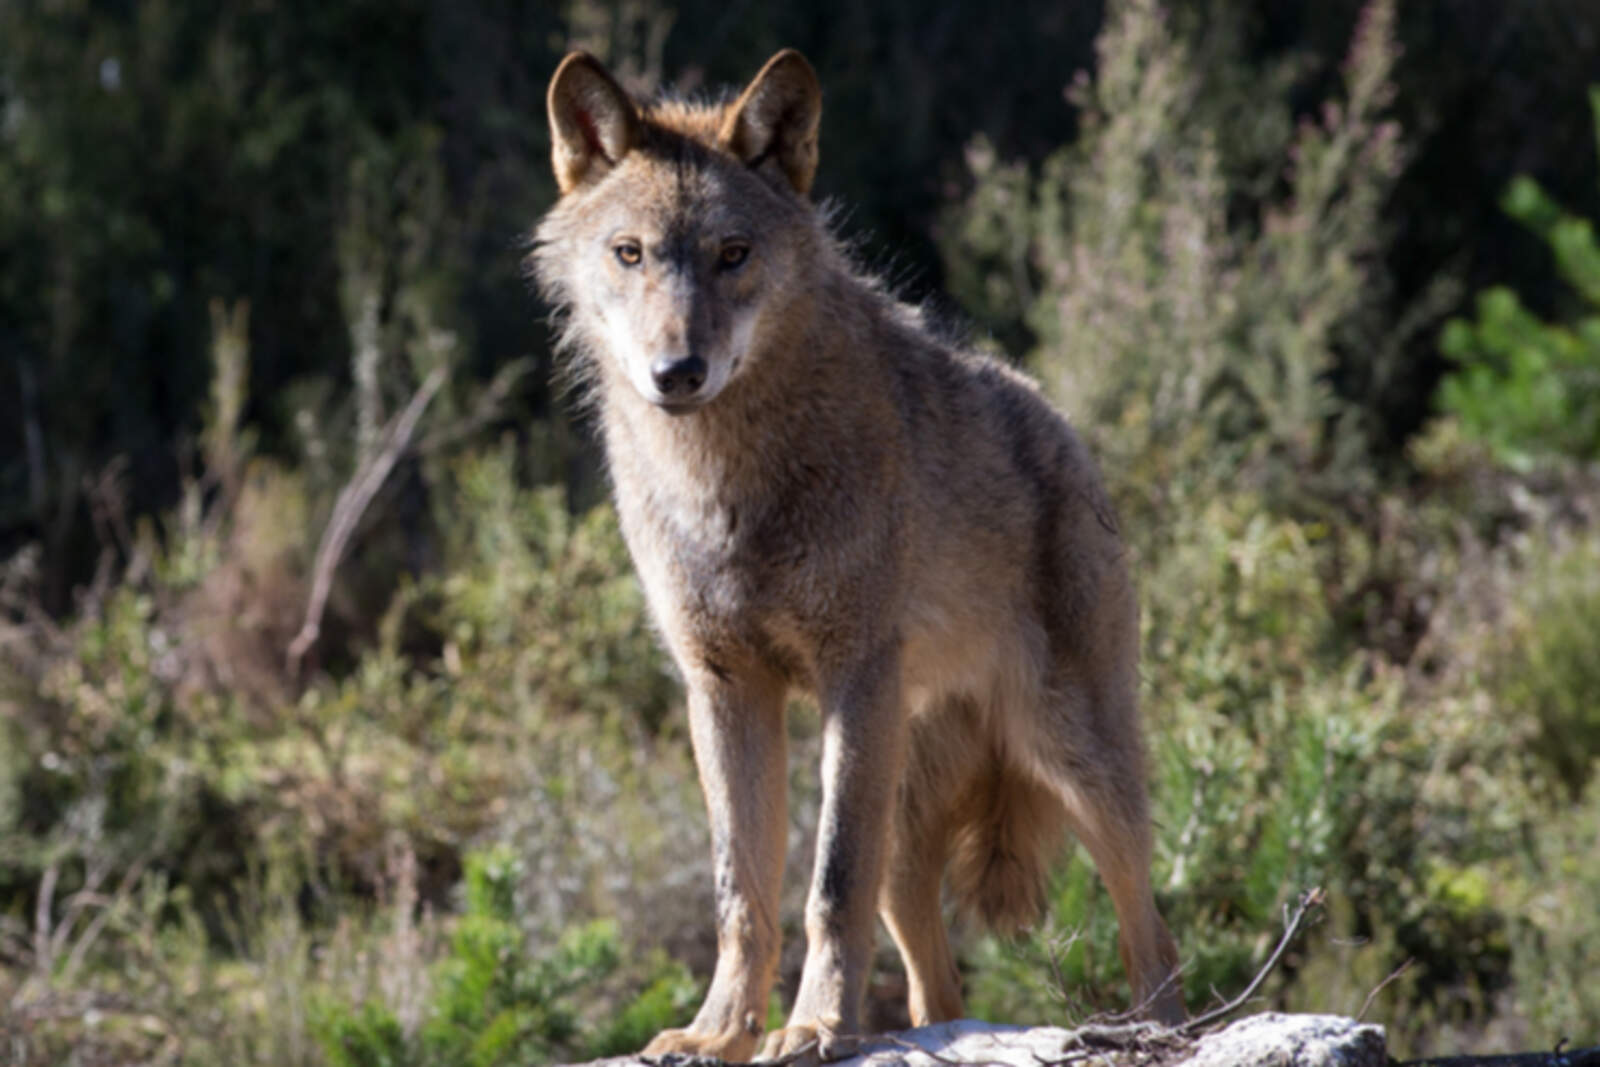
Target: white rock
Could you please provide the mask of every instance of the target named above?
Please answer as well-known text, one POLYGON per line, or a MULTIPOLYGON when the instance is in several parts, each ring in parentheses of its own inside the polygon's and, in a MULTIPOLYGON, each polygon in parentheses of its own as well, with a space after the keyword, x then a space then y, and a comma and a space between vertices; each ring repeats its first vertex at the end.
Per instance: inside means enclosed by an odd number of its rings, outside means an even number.
MULTIPOLYGON (((865 1038, 852 1057, 835 1061, 833 1067, 954 1067, 971 1064, 987 1067, 1043 1067, 1063 1063, 1093 1067, 1121 1067, 1159 1062, 1165 1067, 1385 1067, 1388 1062, 1382 1028, 1340 1016, 1269 1013, 1248 1017, 1192 1042, 1152 1024, 1068 1029, 1052 1027, 1018 1027, 964 1020, 865 1038)), ((687 1057, 667 1056, 645 1060, 634 1056, 602 1061, 590 1067, 685 1067, 715 1062, 687 1057)))
POLYGON ((1188 1059, 1180 1061, 1186 1067, 1244 1067, 1248 1065, 1280 1067, 1385 1067, 1387 1056, 1383 1031, 1379 1026, 1359 1023, 1344 1016, 1267 1013, 1248 1017, 1202 1039, 1188 1059))

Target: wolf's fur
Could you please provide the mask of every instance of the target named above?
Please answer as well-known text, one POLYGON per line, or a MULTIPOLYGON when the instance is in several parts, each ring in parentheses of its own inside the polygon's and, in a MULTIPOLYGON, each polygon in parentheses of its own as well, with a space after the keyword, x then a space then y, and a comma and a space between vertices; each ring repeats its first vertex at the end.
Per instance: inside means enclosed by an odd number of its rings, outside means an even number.
POLYGON ((599 410, 621 524, 665 642, 687 682, 691 732, 712 825, 720 955, 707 997, 691 1027, 658 1035, 647 1052, 688 1051, 745 1059, 755 1047, 780 951, 778 908, 786 827, 784 698, 793 687, 816 692, 823 712, 823 805, 806 915, 808 951, 792 1018, 764 1047, 771 1056, 854 1032, 870 961, 875 913, 882 915, 907 965, 911 1017, 919 1024, 958 1016, 961 992, 939 905, 945 873, 961 902, 1008 929, 1038 916, 1044 873, 1071 830, 1089 850, 1119 914, 1123 960, 1140 1004, 1166 1021, 1183 1016, 1173 982, 1177 954, 1149 890, 1150 834, 1136 703, 1137 607, 1112 513, 1084 445, 1027 379, 992 360, 947 346, 922 328, 917 314, 856 273, 806 198, 816 165, 820 93, 811 67, 794 51, 776 55, 738 99, 723 105, 635 104, 590 56, 569 55, 549 87, 554 165, 563 196, 537 229, 534 269, 564 319, 562 343, 584 372, 599 410), (689 396, 657 368, 693 355, 704 370, 689 396))

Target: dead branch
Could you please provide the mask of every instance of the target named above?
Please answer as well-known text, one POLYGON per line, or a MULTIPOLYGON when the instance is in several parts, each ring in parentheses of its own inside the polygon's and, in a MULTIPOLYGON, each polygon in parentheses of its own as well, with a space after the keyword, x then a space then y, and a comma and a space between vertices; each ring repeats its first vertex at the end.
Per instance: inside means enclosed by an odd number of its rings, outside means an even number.
POLYGON ((1360 1010, 1355 1017, 1356 1021, 1360 1021, 1371 1007, 1380 992, 1387 986, 1401 977, 1411 968, 1415 961, 1408 958, 1369 992, 1360 1010))
POLYGON ((43 872, 36 902, 34 937, 34 960, 36 971, 42 978, 48 976, 53 958, 53 940, 51 934, 51 917, 55 887, 59 876, 59 860, 53 860, 43 872))
POLYGON ((517 384, 536 368, 532 358, 523 357, 503 365, 474 403, 472 413, 424 436, 416 445, 416 451, 423 455, 432 455, 474 435, 486 425, 500 417, 504 406, 517 384))
POLYGON ((1070 1031, 1061 1056, 1046 1057, 1035 1054, 1034 1058, 1040 1067, 1063 1067, 1089 1061, 1101 1061, 1108 1054, 1138 1054, 1163 1060, 1190 1046, 1194 1037, 1182 1028, 1169 1028, 1151 1020, 1125 1023, 1085 1024, 1070 1031))
POLYGON ((1186 1034, 1194 1036, 1237 1011, 1253 997, 1268 976, 1277 966, 1286 950, 1296 937, 1302 924, 1309 913, 1321 907, 1325 900, 1325 892, 1319 888, 1314 888, 1303 893, 1293 914, 1287 920, 1284 932, 1273 951, 1243 992, 1232 1000, 1186 1022, 1178 1028, 1186 1034))
POLYGON ((434 368, 405 407, 383 429, 380 446, 368 460, 361 465, 337 498, 333 512, 320 540, 315 560, 312 587, 303 624, 287 650, 287 666, 291 676, 298 677, 302 658, 320 636, 320 624, 336 568, 342 560, 361 518, 401 455, 406 451, 422 414, 445 381, 446 369, 443 365, 434 368))
POLYGON ((89 903, 99 905, 99 911, 76 940, 60 973, 60 982, 67 985, 81 966, 88 953, 119 906, 130 899, 136 885, 142 876, 154 853, 150 853, 139 858, 128 867, 113 894, 108 898, 97 895, 89 903))
POLYGON ((49 964, 52 971, 75 926, 78 913, 88 907, 91 900, 97 895, 101 885, 110 871, 110 865, 106 856, 86 847, 83 854, 85 869, 82 889, 67 898, 59 919, 54 921, 54 927, 50 937, 49 964))

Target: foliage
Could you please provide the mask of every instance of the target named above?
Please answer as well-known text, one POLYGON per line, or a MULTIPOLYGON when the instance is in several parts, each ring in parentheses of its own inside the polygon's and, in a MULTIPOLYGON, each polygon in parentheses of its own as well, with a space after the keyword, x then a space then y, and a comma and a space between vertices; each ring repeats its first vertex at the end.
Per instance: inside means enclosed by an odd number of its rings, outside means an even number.
MULTIPOLYGON (((1026 358, 1100 448, 1141 564, 1146 712, 1158 823, 1156 879, 1161 906, 1181 941, 1190 1004, 1242 987, 1271 946, 1282 909, 1310 884, 1329 890, 1328 928, 1301 947, 1268 990, 1276 1002, 1309 1010, 1360 1011, 1370 990, 1410 960, 1379 1009, 1396 1049, 1437 1047, 1440 1033, 1492 1017, 1509 974, 1532 973, 1547 933, 1505 876, 1557 878, 1561 910, 1588 877, 1528 842, 1580 831, 1582 790, 1593 758, 1587 650, 1596 623, 1586 550, 1544 561, 1504 538, 1506 507, 1495 484, 1445 481, 1415 493, 1375 489, 1368 408, 1336 382, 1383 376, 1382 349, 1408 324, 1380 320, 1382 208, 1403 154, 1385 110, 1392 99, 1392 9, 1369 3, 1343 69, 1345 96, 1297 127, 1271 112, 1273 70, 1248 80, 1235 57, 1197 63, 1205 38, 1183 37, 1152 3, 1114 6, 1094 79, 1075 83, 1085 134, 1037 170, 1003 162, 981 141, 968 153, 977 186, 946 230, 953 277, 981 315, 1026 315, 1038 342, 1026 358), (1238 209, 1238 177, 1262 170, 1249 153, 1286 154, 1284 185, 1267 193, 1257 214, 1238 209), (1506 576, 1548 568, 1550 579, 1518 585, 1506 576), (1553 771, 1573 788, 1558 797, 1545 788, 1553 771), (1255 104, 1217 108, 1229 88, 1255 104)), ((981 938, 971 949, 970 1002, 977 1013, 1018 1022, 1115 1008, 1127 999, 1110 905, 1086 862, 1057 877, 1044 936, 1007 944, 981 938)), ((1526 1018, 1572 1018, 1572 998, 1519 982, 1514 1010, 1526 1018)), ((1441 472, 1471 470, 1469 443, 1435 438, 1419 452, 1441 472)), ((1512 520, 1537 532, 1557 528, 1546 511, 1512 520)))
POLYGON ((398 590, 375 639, 345 676, 315 678, 295 696, 279 676, 288 626, 271 627, 260 592, 276 577, 292 589, 305 533, 302 480, 257 463, 220 515, 174 516, 165 546, 149 531, 138 542, 128 575, 68 630, 12 627, 2 676, 7 755, 0 770, 0 882, 19 917, 4 921, 21 957, 0 955, 0 984, 29 1048, 124 1048, 122 1033, 152 1019, 156 1036, 195 1049, 216 1049, 223 1029, 243 1062, 318 1062, 308 1030, 295 1043, 276 1036, 244 982, 226 979, 226 943, 244 960, 298 972, 273 988, 280 1008, 300 1017, 322 1003, 326 1059, 345 1048, 354 1063, 404 1051, 405 1062, 504 1062, 531 1049, 618 1049, 652 1027, 680 1020, 694 987, 686 972, 635 946, 638 932, 584 924, 599 898, 571 891, 552 909, 545 890, 573 883, 598 890, 617 853, 577 854, 587 832, 642 864, 653 846, 669 868, 704 850, 648 831, 648 814, 616 804, 600 827, 562 819, 537 827, 542 853, 525 866, 500 851, 467 863, 466 913, 455 928, 450 959, 434 969, 426 945, 384 950, 418 902, 412 873, 408 916, 366 933, 345 923, 364 896, 392 883, 383 855, 398 840, 427 867, 448 873, 473 839, 526 824, 507 817, 510 796, 546 815, 570 806, 572 768, 588 765, 612 784, 636 785, 638 801, 690 812, 694 775, 681 748, 650 759, 650 726, 661 721, 670 690, 609 508, 574 518, 558 492, 519 488, 512 444, 463 457, 444 473, 468 510, 439 516, 446 567, 398 590), (333 978, 294 958, 331 939, 352 959, 388 951, 399 971, 432 968, 435 1004, 362 978, 367 995, 346 1001, 333 978), (276 872, 255 892, 273 930, 239 927, 231 902, 262 862, 276 872), (129 989, 116 961, 132 956, 149 981, 129 989), (295 914, 297 896, 317 885, 322 901, 307 919, 295 914), (108 1018, 97 1041, 61 1020, 108 1018), (180 1000, 170 984, 187 981, 206 994, 180 1000), (58 1016, 63 995, 90 1006, 58 1016), (252 612, 230 611, 241 588, 252 612), (313 871, 294 857, 319 856, 313 871))
POLYGON ((1578 804, 1572 816, 1539 828, 1531 859, 1493 883, 1500 907, 1517 918, 1509 931, 1512 948, 1512 986, 1518 1009, 1527 1015, 1536 1032, 1571 1035, 1573 1040, 1591 1044, 1600 1036, 1600 995, 1590 977, 1600 958, 1600 924, 1592 907, 1594 889, 1600 882, 1595 841, 1600 839, 1600 796, 1594 790, 1578 804))
POLYGON ((1040 342, 1027 358, 1056 400, 1096 439, 1138 529, 1170 500, 1135 503, 1132 494, 1204 492, 1248 468, 1284 487, 1311 477, 1343 487, 1360 478, 1361 411, 1334 395, 1331 373, 1372 351, 1363 343, 1377 328, 1381 210, 1400 166, 1398 129, 1385 115, 1393 97, 1394 7, 1382 2, 1367 6, 1344 69, 1345 101, 1325 103, 1315 119, 1295 125, 1273 89, 1289 72, 1269 70, 1254 83, 1241 78, 1227 39, 1195 56, 1153 0, 1116 4, 1098 44, 1097 77, 1075 81, 1072 92, 1084 129, 1079 140, 1047 158, 1035 177, 1015 164, 1003 164, 981 139, 967 153, 977 190, 952 216, 946 253, 952 261, 978 264, 951 273, 958 292, 985 316, 1024 314, 1040 342), (1288 183, 1252 216, 1241 216, 1224 175, 1270 168, 1279 157, 1288 183))
POLYGON ((1600 664, 1594 656, 1595 635, 1600 632, 1600 545, 1591 540, 1533 562, 1513 618, 1506 620, 1507 641, 1491 662, 1490 679, 1496 694, 1511 708, 1537 722, 1537 732, 1530 740, 1530 750, 1576 803, 1581 799, 1600 759, 1600 706, 1592 695, 1600 691, 1600 664))
MULTIPOLYGON (((70 612, 72 587, 92 579, 98 550, 83 484, 122 456, 129 514, 157 516, 181 495, 185 464, 173 451, 198 433, 207 399, 210 304, 249 306, 251 423, 262 454, 280 462, 294 458, 307 396, 339 399, 319 438, 355 450, 342 422, 360 423, 375 391, 350 392, 362 337, 398 343, 375 394, 390 403, 419 379, 404 348, 450 334, 457 358, 439 410, 451 415, 512 356, 527 356, 541 372, 508 399, 498 424, 544 440, 540 464, 587 504, 598 496, 598 465, 549 396, 547 335, 519 277, 515 241, 553 196, 543 112, 544 78, 568 47, 586 47, 615 66, 630 89, 651 92, 668 76, 691 93, 739 81, 778 46, 797 45, 816 61, 828 93, 821 194, 844 201, 864 256, 922 298, 964 268, 940 263, 930 230, 945 203, 966 191, 960 148, 980 131, 1001 157, 1038 164, 1078 131, 1073 109, 1049 106, 1072 71, 1092 64, 1104 5, 1028 0, 999 19, 983 5, 954 5, 933 18, 916 6, 734 7, 705 0, 509 5, 473 0, 412 0, 383 8, 292 0, 264 9, 182 0, 143 5, 18 1, 0 10, 0 422, 12 431, 0 453, 0 550, 38 542, 42 595, 53 614, 70 612), (365 283, 378 295, 377 320, 350 317, 354 266, 379 266, 354 233, 366 227, 389 258, 365 283)), ((1556 287, 1552 272, 1481 206, 1516 169, 1531 171, 1567 203, 1593 188, 1593 165, 1582 149, 1587 118, 1570 88, 1597 68, 1600 8, 1563 0, 1556 18, 1542 4, 1464 5, 1403 11, 1395 30, 1405 49, 1395 110, 1414 134, 1417 165, 1400 180, 1385 257, 1397 284, 1372 313, 1396 318, 1450 264, 1480 284, 1512 274, 1537 308, 1556 287)), ((1229 213, 1250 216, 1282 186, 1280 147, 1333 77, 1360 0, 1271 7, 1239 0, 1174 0, 1173 34, 1191 42, 1203 80, 1192 100, 1216 138, 1229 213)), ((1338 377, 1393 454, 1425 412, 1438 372, 1431 340, 1412 330, 1371 350, 1406 349, 1386 378, 1338 377)), ((982 319, 1018 351, 1028 330, 1017 316, 982 319)))
POLYGON ((319 1041, 331 1067, 379 1067, 383 1065, 471 1064, 475 1067, 542 1062, 588 1050, 596 1056, 623 1051, 656 1029, 682 1022, 698 990, 683 969, 657 962, 658 976, 609 1023, 598 1024, 582 1001, 593 997, 595 986, 618 969, 622 954, 615 925, 600 921, 569 930, 547 954, 532 956, 517 920, 518 860, 504 848, 468 857, 465 878, 466 904, 452 938, 452 954, 435 965, 434 999, 421 1025, 412 1034, 389 1006, 371 999, 356 1009, 340 1004, 325 1005, 316 1026, 319 1041), (580 1020, 587 1014, 592 1038, 579 1044, 580 1020))
MULTIPOLYGON (((1459 419, 1465 432, 1485 442, 1502 462, 1525 467, 1538 458, 1561 454, 1588 460, 1600 456, 1600 250, 1591 221, 1562 210, 1536 181, 1524 175, 1512 182, 1502 201, 1502 208, 1541 239, 1551 252, 1560 272, 1587 311, 1569 325, 1547 322, 1526 307, 1513 289, 1501 285, 1478 294, 1475 320, 1452 318, 1439 338, 1441 351, 1461 366, 1440 383, 1440 408, 1459 419)), ((1596 144, 1600 149, 1600 86, 1589 91, 1595 122, 1596 144)))

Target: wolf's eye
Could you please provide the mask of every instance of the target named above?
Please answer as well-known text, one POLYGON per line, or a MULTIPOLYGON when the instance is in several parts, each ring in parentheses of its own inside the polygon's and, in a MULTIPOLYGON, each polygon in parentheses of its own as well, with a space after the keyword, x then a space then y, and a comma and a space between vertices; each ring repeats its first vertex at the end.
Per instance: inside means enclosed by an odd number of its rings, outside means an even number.
POLYGON ((745 262, 750 250, 747 244, 735 242, 723 246, 719 256, 719 265, 726 269, 736 268, 745 262))
POLYGON ((613 250, 616 257, 620 263, 627 267, 638 266, 642 259, 642 250, 640 245, 633 241, 623 241, 616 244, 613 250))

